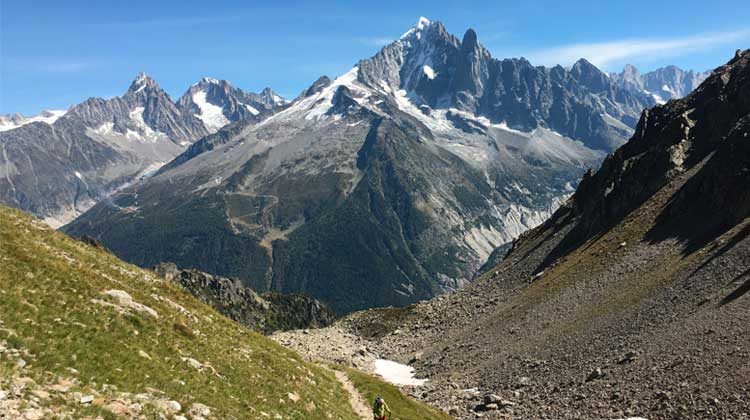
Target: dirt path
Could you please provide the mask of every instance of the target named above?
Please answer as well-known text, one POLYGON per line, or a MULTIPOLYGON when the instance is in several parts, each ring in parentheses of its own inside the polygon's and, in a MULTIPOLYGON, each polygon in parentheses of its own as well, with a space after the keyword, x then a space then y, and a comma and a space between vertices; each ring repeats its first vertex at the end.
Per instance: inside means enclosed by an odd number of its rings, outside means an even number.
POLYGON ((368 420, 372 418, 371 410, 360 393, 356 389, 346 374, 346 373, 336 370, 334 373, 336 377, 350 396, 350 403, 355 412, 364 420, 368 420))

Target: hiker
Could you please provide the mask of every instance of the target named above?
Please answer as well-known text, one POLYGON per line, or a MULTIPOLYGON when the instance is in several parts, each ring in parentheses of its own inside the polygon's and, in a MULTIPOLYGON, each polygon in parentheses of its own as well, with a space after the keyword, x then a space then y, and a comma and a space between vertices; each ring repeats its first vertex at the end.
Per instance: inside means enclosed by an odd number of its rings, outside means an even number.
POLYGON ((390 416, 391 411, 383 399, 379 395, 375 400, 373 408, 373 418, 376 420, 386 420, 386 411, 390 416))

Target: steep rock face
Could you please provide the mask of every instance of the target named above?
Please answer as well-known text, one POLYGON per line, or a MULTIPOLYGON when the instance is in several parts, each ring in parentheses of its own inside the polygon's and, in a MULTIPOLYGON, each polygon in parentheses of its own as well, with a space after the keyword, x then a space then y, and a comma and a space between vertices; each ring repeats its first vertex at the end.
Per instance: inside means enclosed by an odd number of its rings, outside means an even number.
POLYGON ((527 131, 540 127, 545 127, 580 141, 592 149, 611 151, 627 139, 642 109, 653 104, 653 99, 640 92, 622 89, 597 68, 584 60, 579 61, 569 72, 559 66, 553 68, 535 67, 525 59, 496 60, 478 41, 476 33, 470 28, 461 41, 446 32, 442 23, 420 20, 419 24, 407 33, 397 42, 386 47, 371 59, 359 62, 359 79, 376 87, 385 82, 393 90, 403 89, 418 106, 423 105, 433 109, 454 107, 460 110, 488 118, 493 123, 505 123, 511 128, 527 131))
POLYGON ((116 133, 128 135, 133 139, 154 141, 160 138, 164 138, 178 145, 184 145, 207 134, 199 120, 189 115, 183 115, 166 92, 162 90, 152 78, 142 72, 136 78, 123 96, 110 99, 92 98, 71 108, 64 118, 77 119, 85 126, 104 134, 116 133))
MULTIPOLYGON (((407 362, 418 350, 422 354, 415 364, 420 377, 429 377, 434 390, 428 400, 448 407, 466 399, 466 393, 455 389, 479 387, 479 396, 490 393, 506 396, 514 403, 514 416, 536 419, 552 411, 559 419, 640 417, 669 419, 741 417, 750 402, 742 393, 750 384, 748 375, 725 374, 750 370, 746 340, 749 329, 745 318, 750 305, 750 189, 750 50, 739 52, 687 97, 644 112, 633 137, 581 181, 573 197, 544 224, 520 236, 504 259, 477 281, 456 292, 404 309, 356 313, 342 323, 353 332, 373 337, 372 347, 385 352, 384 357, 407 362)), ((473 418, 474 413, 463 412, 459 418, 473 418)), ((472 404, 482 404, 476 396, 472 404)))
POLYGON ((269 334, 275 331, 325 327, 333 323, 335 316, 327 307, 316 300, 303 295, 290 295, 270 292, 259 295, 236 280, 212 275, 195 270, 180 270, 172 263, 163 263, 154 267, 154 271, 160 276, 181 286, 198 299, 212 306, 220 313, 254 330, 269 334))
POLYGON ((404 305, 455 289, 470 281, 495 248, 544 221, 573 190, 579 176, 602 159, 611 142, 621 142, 632 130, 628 124, 640 113, 639 98, 611 84, 591 65, 582 61, 575 70, 535 68, 525 60, 494 60, 470 30, 460 42, 439 23, 422 19, 402 37, 336 79, 320 78, 288 107, 257 124, 238 122, 202 139, 151 178, 110 202, 97 206, 65 229, 74 236, 86 234, 101 240, 121 257, 146 267, 164 261, 236 278, 257 291, 303 292, 320 299, 340 313, 373 306, 404 305))
MULTIPOLYGON (((562 246, 574 246, 616 223, 662 188, 677 175, 690 170, 712 154, 712 160, 690 184, 701 183, 697 179, 717 165, 727 165, 727 171, 739 161, 742 166, 744 157, 741 153, 727 160, 729 150, 741 151, 747 116, 750 112, 748 97, 747 54, 739 54, 734 60, 716 70, 720 74, 706 80, 694 94, 680 101, 645 111, 630 141, 605 160, 597 172, 584 177, 570 204, 570 210, 579 221, 562 246)), ((721 213, 711 216, 708 211, 702 227, 711 226, 721 213)), ((695 195, 696 208, 709 205, 710 201, 700 199, 695 195)), ((722 209, 723 199, 713 196, 720 201, 713 204, 715 209, 722 209)), ((722 194, 733 187, 715 185, 722 194)), ((671 204, 674 214, 683 213, 675 209, 680 205, 676 202, 671 204)), ((736 204, 741 210, 746 204, 739 200, 736 204)), ((742 212, 733 223, 745 217, 742 212)))

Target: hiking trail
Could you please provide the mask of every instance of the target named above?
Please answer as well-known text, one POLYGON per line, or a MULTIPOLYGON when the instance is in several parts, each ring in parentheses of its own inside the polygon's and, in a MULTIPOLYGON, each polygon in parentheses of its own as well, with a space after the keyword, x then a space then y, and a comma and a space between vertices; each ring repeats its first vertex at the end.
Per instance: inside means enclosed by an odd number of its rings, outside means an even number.
POLYGON ((357 390, 345 372, 334 370, 334 373, 337 379, 342 385, 344 389, 350 396, 350 403, 355 412, 364 420, 368 420, 372 418, 372 412, 362 396, 357 390))

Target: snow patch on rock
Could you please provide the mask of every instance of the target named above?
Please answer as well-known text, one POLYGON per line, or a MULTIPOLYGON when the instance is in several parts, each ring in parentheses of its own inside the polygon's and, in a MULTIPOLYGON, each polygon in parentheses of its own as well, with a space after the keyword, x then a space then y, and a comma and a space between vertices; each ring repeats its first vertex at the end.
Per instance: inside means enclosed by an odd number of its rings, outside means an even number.
POLYGON ((250 105, 246 104, 243 104, 250 113, 254 115, 258 115, 260 112, 255 108, 250 105))
POLYGON ((206 95, 207 95, 205 91, 198 91, 192 97, 193 101, 198 107, 200 109, 200 113, 194 115, 198 118, 201 119, 208 130, 214 132, 218 130, 229 123, 229 121, 223 114, 223 108, 207 101, 206 95))

